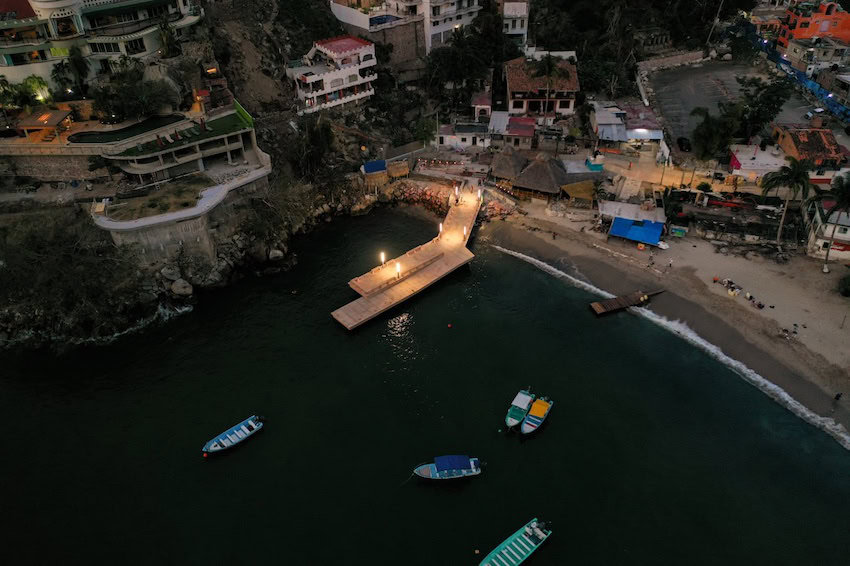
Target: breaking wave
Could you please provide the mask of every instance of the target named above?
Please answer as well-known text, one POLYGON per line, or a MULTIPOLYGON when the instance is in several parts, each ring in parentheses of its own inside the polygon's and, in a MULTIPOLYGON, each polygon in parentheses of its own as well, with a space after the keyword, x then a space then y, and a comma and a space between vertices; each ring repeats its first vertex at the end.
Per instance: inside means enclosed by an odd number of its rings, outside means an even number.
MULTIPOLYGON (((807 422, 829 434, 845 449, 850 450, 850 433, 839 423, 831 418, 818 415, 803 405, 784 390, 739 361, 727 355, 717 346, 707 341, 691 329, 682 321, 669 319, 644 308, 632 308, 631 311, 676 335, 731 369, 770 398, 807 422)), ((567 281, 577 287, 606 298, 612 298, 614 295, 598 287, 568 274, 542 261, 516 251, 493 245, 497 250, 522 260, 553 276, 567 281)))

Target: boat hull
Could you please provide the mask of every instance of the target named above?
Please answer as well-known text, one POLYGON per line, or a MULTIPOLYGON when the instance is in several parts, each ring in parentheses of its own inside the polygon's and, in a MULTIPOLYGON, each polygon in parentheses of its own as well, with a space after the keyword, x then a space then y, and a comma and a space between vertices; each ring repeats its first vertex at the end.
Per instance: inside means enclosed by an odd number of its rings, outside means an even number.
POLYGON ((535 398, 535 396, 526 390, 521 390, 514 399, 505 417, 505 423, 508 428, 516 426, 522 422, 528 413, 529 409, 535 398))
POLYGON ((547 529, 544 525, 534 518, 506 539, 492 551, 480 562, 479 566, 494 566, 515 565, 524 562, 551 535, 551 530, 547 529))
POLYGON ((534 432, 543 425, 555 402, 542 398, 534 403, 542 403, 547 406, 542 414, 535 414, 534 405, 532 408, 523 420, 519 431, 523 434, 529 434, 534 432))
POLYGON ((480 461, 476 458, 465 458, 469 462, 464 464, 465 467, 443 468, 434 463, 427 463, 416 467, 413 472, 417 476, 426 480, 436 480, 440 481, 449 480, 456 480, 478 476, 481 472, 480 461))
POLYGON ((202 453, 204 457, 229 450, 239 445, 249 438, 253 436, 264 428, 264 418, 256 415, 253 415, 223 432, 207 442, 202 449, 202 453))

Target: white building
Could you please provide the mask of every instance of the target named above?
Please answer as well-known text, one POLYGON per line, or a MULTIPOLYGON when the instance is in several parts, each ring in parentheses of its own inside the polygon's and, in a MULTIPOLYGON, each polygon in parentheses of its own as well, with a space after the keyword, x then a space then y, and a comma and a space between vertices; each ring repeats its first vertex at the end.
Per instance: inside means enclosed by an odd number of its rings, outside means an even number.
POLYGON ((850 260, 850 215, 844 211, 831 215, 827 220, 826 216, 829 212, 824 212, 820 203, 814 203, 806 215, 809 229, 808 255, 821 259, 825 258, 826 251, 829 247, 830 238, 832 238, 832 245, 830 253, 830 259, 841 260, 850 260))
POLYGON ((389 0, 387 4, 391 12, 404 16, 423 15, 426 47, 426 53, 449 42, 451 36, 455 29, 459 29, 471 23, 482 8, 482 0, 389 0))
POLYGON ((138 58, 153 57, 161 47, 159 26, 164 19, 179 37, 184 29, 198 22, 203 12, 195 0, 0 0, 0 73, 12 83, 16 83, 33 74, 40 76, 54 87, 50 75, 54 64, 67 57, 72 46, 80 47, 84 55, 90 58, 91 72, 98 74, 111 72, 110 62, 125 54, 138 58))
POLYGON ((376 62, 374 44, 363 39, 348 35, 315 42, 309 53, 300 60, 290 63, 286 71, 287 76, 293 80, 299 102, 299 114, 310 113, 351 103, 370 97, 374 92, 372 83, 376 77, 375 68, 376 62))
POLYGON ((520 46, 525 46, 527 43, 529 12, 529 3, 526 1, 511 1, 502 3, 503 33, 520 46))

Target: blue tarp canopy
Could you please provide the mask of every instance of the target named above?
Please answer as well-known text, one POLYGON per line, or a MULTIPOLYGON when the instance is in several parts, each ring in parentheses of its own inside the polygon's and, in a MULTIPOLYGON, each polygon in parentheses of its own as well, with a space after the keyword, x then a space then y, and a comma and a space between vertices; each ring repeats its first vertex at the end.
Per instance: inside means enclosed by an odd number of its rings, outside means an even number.
POLYGON ((615 217, 609 234, 630 240, 657 246, 665 223, 644 220, 633 220, 619 217, 615 217))
POLYGON ((364 163, 364 170, 366 174, 379 172, 384 171, 387 169, 385 160, 377 160, 364 163))
POLYGON ((435 458, 434 461, 437 471, 457 470, 464 469, 471 469, 470 460, 468 456, 462 455, 448 455, 446 456, 440 456, 435 458))

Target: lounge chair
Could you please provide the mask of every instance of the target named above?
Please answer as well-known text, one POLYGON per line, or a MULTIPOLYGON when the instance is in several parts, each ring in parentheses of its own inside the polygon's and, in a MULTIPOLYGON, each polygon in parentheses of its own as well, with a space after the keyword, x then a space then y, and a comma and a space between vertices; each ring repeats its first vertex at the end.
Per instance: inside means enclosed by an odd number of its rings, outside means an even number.
POLYGON ((174 142, 174 140, 167 134, 166 134, 162 136, 169 144, 173 144, 174 142))

